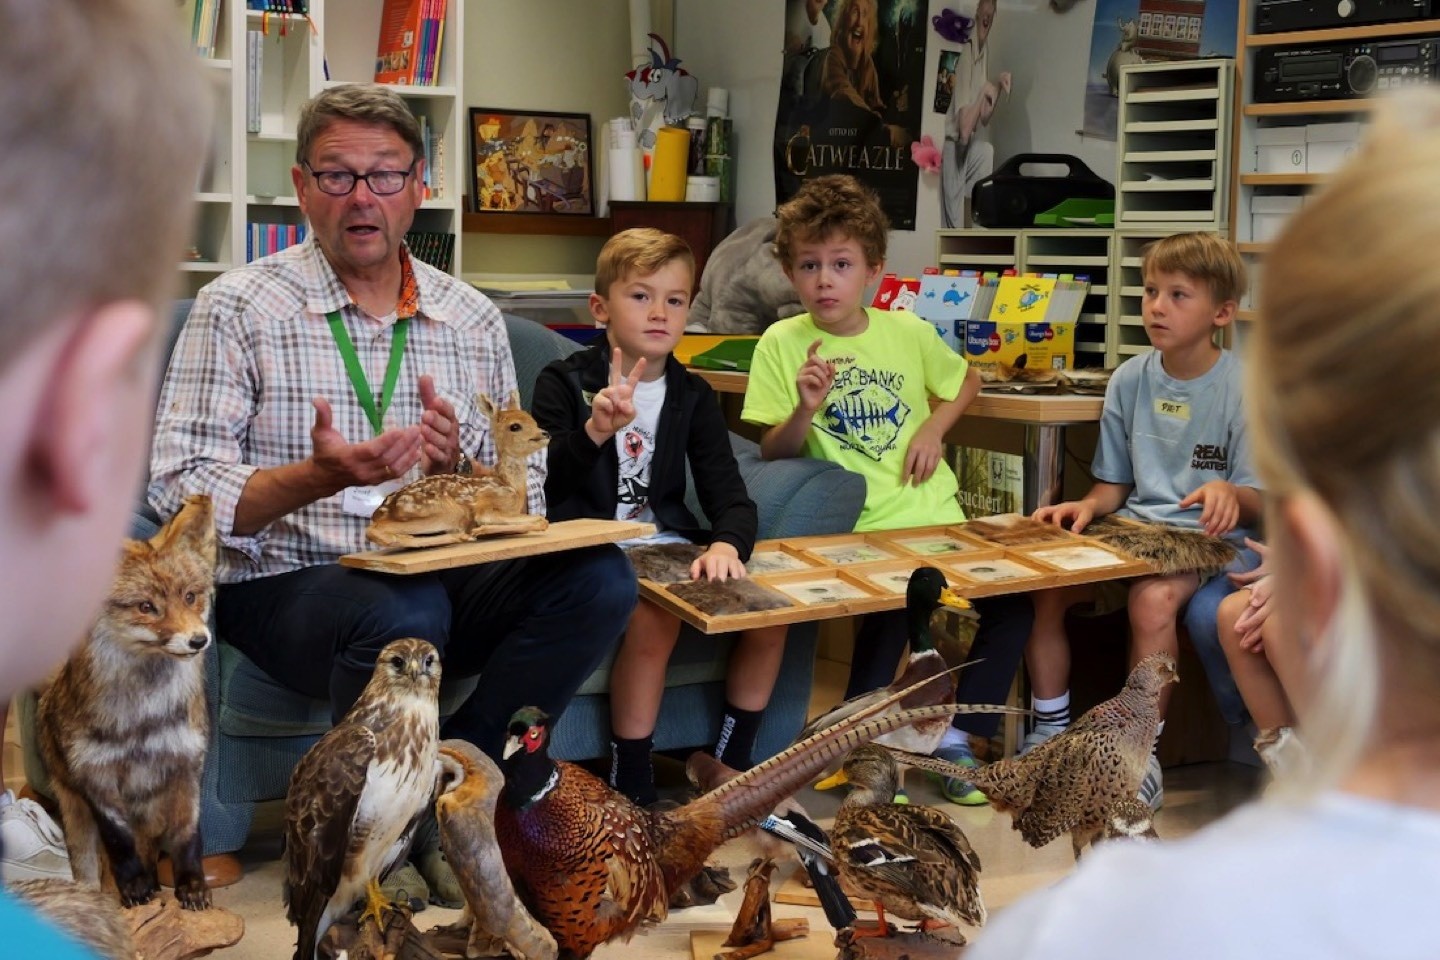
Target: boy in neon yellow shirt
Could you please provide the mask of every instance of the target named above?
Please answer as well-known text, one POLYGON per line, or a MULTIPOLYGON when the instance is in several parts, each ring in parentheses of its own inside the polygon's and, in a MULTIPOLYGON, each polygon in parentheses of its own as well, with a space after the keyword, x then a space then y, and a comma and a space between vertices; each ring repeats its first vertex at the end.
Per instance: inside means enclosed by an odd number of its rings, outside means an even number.
MULTIPOLYGON (((856 529, 861 531, 964 522, 955 476, 943 456, 943 437, 980 390, 980 379, 964 358, 946 346, 930 323, 907 311, 887 311, 864 307, 865 290, 881 275, 889 226, 874 194, 847 175, 831 175, 810 180, 778 211, 777 256, 808 312, 773 324, 762 336, 755 350, 742 418, 765 427, 760 451, 767 460, 805 455, 830 460, 866 477, 867 497, 856 529)), ((957 699, 967 703, 1003 703, 1020 660, 1031 620, 1029 599, 1022 595, 990 599, 981 605, 981 626, 971 652, 972 665, 958 675, 957 699)), ((866 616, 856 636, 846 699, 891 682, 907 640, 903 611, 866 616)), ((993 736, 999 716, 959 716, 937 753, 960 764, 974 765, 965 733, 993 736)), ((969 783, 951 779, 943 785, 947 798, 969 805, 984 804, 985 797, 969 783)))

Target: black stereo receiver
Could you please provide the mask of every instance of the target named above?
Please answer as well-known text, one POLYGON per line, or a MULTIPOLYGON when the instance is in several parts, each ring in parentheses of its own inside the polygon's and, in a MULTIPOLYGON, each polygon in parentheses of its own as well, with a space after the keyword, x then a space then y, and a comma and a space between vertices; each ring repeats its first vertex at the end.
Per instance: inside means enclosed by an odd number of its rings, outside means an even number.
POLYGON ((1258 34, 1420 20, 1431 18, 1433 0, 1256 0, 1254 32, 1258 34))
POLYGON ((1252 98, 1257 103, 1359 98, 1407 86, 1434 84, 1440 81, 1440 37, 1429 36, 1405 40, 1359 41, 1294 48, 1261 48, 1256 55, 1252 98))

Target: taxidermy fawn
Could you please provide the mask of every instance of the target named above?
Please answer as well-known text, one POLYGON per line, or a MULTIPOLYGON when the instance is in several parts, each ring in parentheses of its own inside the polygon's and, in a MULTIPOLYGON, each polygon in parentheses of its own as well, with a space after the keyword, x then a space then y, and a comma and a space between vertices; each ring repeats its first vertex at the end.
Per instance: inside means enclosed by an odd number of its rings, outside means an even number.
POLYGON ((212 641, 208 623, 214 586, 216 546, 211 499, 192 495, 177 515, 148 541, 126 541, 113 587, 86 643, 76 651, 41 698, 37 718, 39 745, 59 802, 71 864, 77 882, 116 887, 124 906, 146 903, 160 890, 155 866, 162 848, 173 858, 176 898, 186 909, 205 909, 211 902, 201 863, 198 792, 208 735, 203 652, 212 641))
POLYGON ((545 517, 526 514, 527 458, 546 447, 550 437, 520 405, 518 393, 511 393, 509 409, 500 409, 483 393, 476 399, 489 421, 498 460, 493 470, 477 466, 475 475, 443 474, 425 477, 389 494, 376 510, 366 532, 367 538, 381 547, 421 547, 472 540, 484 536, 546 530, 545 517))

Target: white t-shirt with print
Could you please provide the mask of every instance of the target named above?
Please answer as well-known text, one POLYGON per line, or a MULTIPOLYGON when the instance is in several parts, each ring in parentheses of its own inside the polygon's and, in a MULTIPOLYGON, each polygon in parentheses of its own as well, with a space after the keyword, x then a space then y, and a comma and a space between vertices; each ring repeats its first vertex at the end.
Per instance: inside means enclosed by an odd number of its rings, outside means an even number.
POLYGON ((616 515, 617 520, 656 522, 649 496, 651 470, 659 419, 666 395, 666 382, 663 377, 653 381, 643 381, 637 384, 634 391, 635 419, 615 436, 619 464, 616 515))

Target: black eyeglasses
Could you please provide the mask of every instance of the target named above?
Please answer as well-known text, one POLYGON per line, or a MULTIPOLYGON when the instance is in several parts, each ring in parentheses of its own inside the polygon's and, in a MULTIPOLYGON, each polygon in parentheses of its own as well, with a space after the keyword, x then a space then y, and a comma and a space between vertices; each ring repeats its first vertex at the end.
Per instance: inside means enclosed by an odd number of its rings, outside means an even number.
POLYGON ((380 170, 361 175, 349 170, 316 170, 306 161, 304 166, 314 178, 321 192, 334 196, 344 196, 353 192, 358 182, 364 181, 371 192, 379 197, 393 195, 404 189, 407 179, 414 171, 416 160, 405 170, 380 170))

